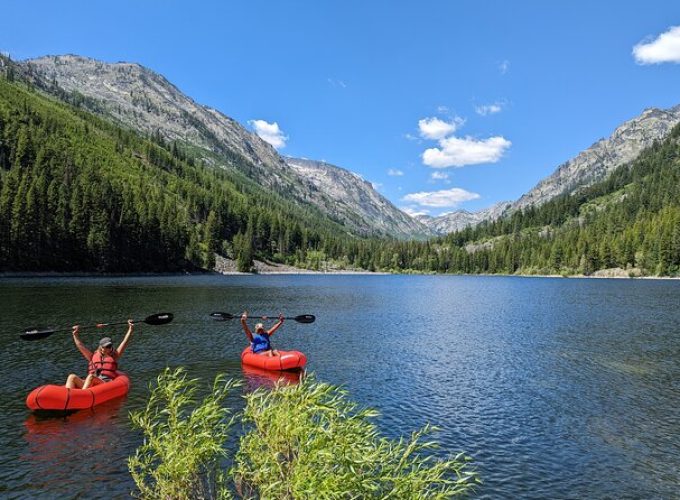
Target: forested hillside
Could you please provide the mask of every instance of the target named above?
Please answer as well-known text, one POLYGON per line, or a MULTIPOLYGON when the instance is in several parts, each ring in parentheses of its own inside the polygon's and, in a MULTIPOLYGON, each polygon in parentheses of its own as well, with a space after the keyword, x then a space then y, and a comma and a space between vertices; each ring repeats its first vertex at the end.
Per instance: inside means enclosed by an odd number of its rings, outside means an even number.
POLYGON ((186 270, 212 267, 215 252, 235 256, 246 269, 254 254, 305 265, 306 250, 337 248, 336 235, 342 240, 352 240, 343 227, 323 217, 312 208, 306 209, 265 191, 244 176, 236 173, 204 166, 175 144, 145 138, 104 121, 87 112, 41 96, 24 83, 12 81, 12 74, 8 72, 0 80, 0 270, 145 272, 186 270))
POLYGON ((195 157, 214 167, 237 171, 262 187, 302 206, 314 207, 321 215, 345 226, 350 233, 364 237, 422 238, 436 234, 400 210, 375 190, 371 184, 344 169, 321 162, 290 161, 279 154, 275 148, 237 121, 215 109, 198 103, 163 76, 139 64, 126 62, 110 63, 76 55, 48 56, 17 62, 10 61, 0 55, 0 69, 5 62, 20 77, 34 85, 46 94, 67 102, 127 129, 135 130, 140 134, 191 147, 195 157))
POLYGON ((576 194, 559 196, 538 208, 530 208, 505 219, 482 225, 475 229, 453 234, 441 242, 459 247, 470 242, 483 242, 464 265, 467 272, 552 272, 570 274, 576 273, 589 274, 596 270, 609 268, 638 269, 644 273, 656 275, 677 275, 680 271, 680 127, 676 126, 668 138, 647 149, 634 161, 617 169, 605 180, 576 194))
POLYGON ((382 253, 380 265, 390 262, 398 267, 424 271, 471 273, 499 273, 587 275, 601 269, 620 268, 638 274, 666 276, 680 274, 680 126, 676 126, 667 138, 644 151, 636 160, 617 169, 605 180, 571 195, 561 195, 537 208, 533 206, 502 219, 463 230, 424 244, 395 244, 392 251, 382 253))

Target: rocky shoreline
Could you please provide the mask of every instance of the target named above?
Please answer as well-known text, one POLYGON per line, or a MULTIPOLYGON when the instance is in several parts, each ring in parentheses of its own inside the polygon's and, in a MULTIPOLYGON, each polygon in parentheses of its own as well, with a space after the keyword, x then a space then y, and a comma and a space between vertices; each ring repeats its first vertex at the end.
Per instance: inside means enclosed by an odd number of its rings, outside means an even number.
MULTIPOLYGON (((356 269, 343 269, 309 270, 272 262, 254 261, 255 272, 247 273, 238 271, 235 261, 221 257, 217 260, 215 270, 211 271, 175 272, 161 273, 157 272, 145 273, 107 273, 85 272, 0 272, 0 279, 33 278, 57 278, 126 277, 190 276, 211 275, 238 276, 270 275, 360 275, 377 276, 398 274, 409 275, 438 275, 434 273, 403 273, 379 272, 356 269)), ((596 271, 592 275, 575 274, 571 275, 549 274, 438 274, 442 276, 448 275, 496 277, 500 276, 526 278, 600 279, 668 280, 680 280, 680 277, 666 276, 646 276, 641 274, 640 270, 626 270, 617 268, 596 271)))
POLYGON ((220 274, 227 275, 244 275, 261 274, 265 275, 276 274, 305 275, 313 275, 340 274, 351 275, 360 274, 377 275, 392 274, 384 272, 373 272, 359 269, 357 270, 352 269, 348 270, 339 269, 311 270, 299 268, 283 264, 265 261, 254 260, 254 266, 255 272, 249 273, 239 272, 237 269, 237 264, 235 260, 229 259, 216 255, 216 259, 214 271, 220 274))

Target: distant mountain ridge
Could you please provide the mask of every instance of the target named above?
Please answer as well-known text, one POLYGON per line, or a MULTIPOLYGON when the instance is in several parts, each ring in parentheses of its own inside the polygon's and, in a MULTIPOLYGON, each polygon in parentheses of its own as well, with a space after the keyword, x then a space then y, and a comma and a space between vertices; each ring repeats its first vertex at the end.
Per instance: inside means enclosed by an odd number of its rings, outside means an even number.
POLYGON ((507 201, 503 201, 495 204, 488 208, 473 212, 465 210, 459 210, 443 215, 435 217, 424 215, 416 216, 416 218, 438 234, 442 235, 461 230, 468 226, 473 227, 486 220, 494 220, 499 218, 506 214, 512 202, 507 201))

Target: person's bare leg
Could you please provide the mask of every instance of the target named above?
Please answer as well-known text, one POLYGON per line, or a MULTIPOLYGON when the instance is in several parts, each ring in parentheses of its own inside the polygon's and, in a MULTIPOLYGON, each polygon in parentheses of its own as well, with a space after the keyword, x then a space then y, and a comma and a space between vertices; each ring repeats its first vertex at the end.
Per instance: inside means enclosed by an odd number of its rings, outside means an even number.
POLYGON ((84 382, 81 378, 74 374, 70 374, 67 379, 65 386, 65 387, 70 389, 77 388, 82 388, 84 384, 84 382))
POLYGON ((103 381, 94 375, 90 374, 86 379, 84 384, 83 384, 82 388, 85 389, 101 384, 103 381))

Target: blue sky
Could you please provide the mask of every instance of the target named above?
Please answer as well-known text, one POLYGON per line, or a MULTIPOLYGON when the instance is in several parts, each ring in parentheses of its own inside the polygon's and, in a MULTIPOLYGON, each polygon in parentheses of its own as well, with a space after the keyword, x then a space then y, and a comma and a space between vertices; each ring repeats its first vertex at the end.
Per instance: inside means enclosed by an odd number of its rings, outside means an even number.
POLYGON ((679 32, 669 31, 680 24, 680 1, 589 1, 554 2, 536 1, 274 1, 210 2, 202 1, 30 2, 11 0, 3 2, 0 49, 18 60, 48 54, 74 53, 107 61, 136 61, 162 74, 198 102, 215 107, 250 128, 267 134, 283 154, 327 161, 361 174, 399 207, 436 214, 459 208, 477 210, 499 201, 517 199, 558 166, 648 107, 670 107, 680 103, 679 32), (634 46, 642 44, 637 61, 633 54, 634 46))

